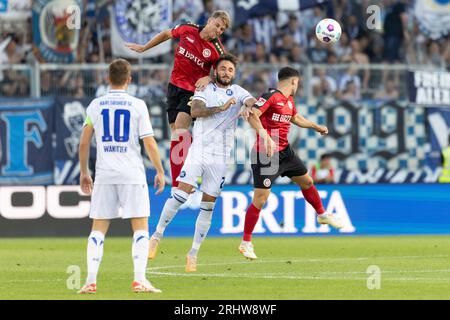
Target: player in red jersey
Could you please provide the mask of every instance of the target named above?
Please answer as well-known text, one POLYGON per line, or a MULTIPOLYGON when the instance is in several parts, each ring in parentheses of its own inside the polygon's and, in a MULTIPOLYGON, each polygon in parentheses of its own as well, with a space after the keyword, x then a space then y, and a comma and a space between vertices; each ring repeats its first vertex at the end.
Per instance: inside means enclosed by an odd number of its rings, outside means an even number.
POLYGON ((270 193, 272 182, 281 175, 289 177, 292 181, 300 187, 306 201, 312 205, 318 214, 318 223, 327 224, 339 229, 343 227, 334 215, 326 213, 319 195, 311 177, 307 174, 307 170, 301 159, 295 153, 288 141, 288 134, 291 124, 304 128, 311 128, 323 135, 329 134, 327 127, 319 125, 310 121, 298 114, 293 99, 298 87, 300 76, 298 71, 289 67, 283 67, 278 74, 278 84, 277 89, 272 89, 259 98, 252 109, 251 114, 247 114, 249 123, 257 131, 257 139, 251 155, 254 184, 254 193, 252 203, 247 210, 245 219, 243 240, 239 247, 239 251, 246 257, 250 259, 256 259, 251 239, 252 233, 258 220, 261 209, 266 202, 270 193))
POLYGON ((176 180, 179 175, 191 143, 191 136, 188 130, 192 121, 189 102, 193 95, 195 90, 202 90, 211 81, 210 76, 211 67, 214 67, 219 57, 225 53, 223 46, 219 38, 231 23, 228 13, 218 9, 211 16, 205 26, 201 26, 193 24, 182 24, 170 29, 164 30, 144 45, 134 44, 127 44, 128 48, 138 52, 143 52, 152 48, 169 39, 178 38, 179 44, 176 50, 173 68, 168 86, 167 101, 167 110, 169 123, 171 131, 171 140, 170 157, 172 180, 172 186, 177 188, 178 184, 176 180))

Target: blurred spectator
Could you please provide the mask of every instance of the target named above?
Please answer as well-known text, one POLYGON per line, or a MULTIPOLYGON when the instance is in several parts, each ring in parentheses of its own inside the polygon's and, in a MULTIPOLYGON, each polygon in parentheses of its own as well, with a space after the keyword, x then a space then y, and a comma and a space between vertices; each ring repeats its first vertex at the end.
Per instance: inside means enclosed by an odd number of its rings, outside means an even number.
POLYGON ((204 11, 200 14, 200 16, 197 21, 197 24, 200 25, 206 25, 207 21, 215 9, 213 0, 204 0, 203 3, 204 7, 204 11))
POLYGON ((204 13, 204 8, 202 0, 188 0, 190 1, 182 0, 173 0, 173 20, 176 25, 183 22, 194 22, 198 21, 200 16, 203 11, 204 13))
POLYGON ((407 33, 407 27, 408 17, 404 3, 401 1, 390 0, 386 0, 387 10, 385 18, 383 27, 384 31, 384 60, 390 62, 396 62, 401 61, 400 54, 400 49, 402 45, 405 38, 409 42, 409 36, 407 33))
POLYGON ((252 55, 254 55, 256 51, 256 42, 253 33, 252 26, 248 23, 241 26, 241 31, 236 42, 236 50, 238 55, 243 55, 246 53, 252 55))
POLYGON ((267 15, 267 16, 260 17, 249 20, 253 30, 253 35, 256 42, 264 44, 265 48, 270 52, 274 49, 274 38, 276 35, 277 30, 276 27, 275 22, 272 16, 267 15))
POLYGON ((263 43, 257 43, 255 48, 255 52, 253 56, 252 62, 257 63, 268 63, 269 61, 269 56, 263 43))
POLYGON ((331 163, 331 155, 327 154, 323 154, 320 158, 320 161, 315 165, 311 168, 311 176, 315 184, 320 184, 335 183, 334 173, 334 169, 331 163))
POLYGON ((324 44, 318 40, 314 37, 313 36, 311 40, 310 38, 310 47, 308 50, 308 56, 311 62, 314 63, 325 63, 328 55, 328 52, 326 48, 326 44, 324 44))
POLYGON ((305 64, 309 63, 309 60, 303 49, 300 45, 296 44, 291 48, 289 56, 289 61, 295 63, 305 64))
POLYGON ((307 46, 307 33, 304 27, 302 27, 299 23, 298 17, 295 13, 291 13, 290 15, 289 13, 289 18, 288 22, 285 26, 281 28, 281 33, 284 34, 289 34, 292 38, 292 39, 295 44, 303 46, 307 46))
POLYGON ((41 93, 41 97, 46 97, 54 95, 53 89, 54 83, 53 85, 52 73, 49 71, 42 71, 41 74, 41 81, 40 85, 41 93))
POLYGON ((399 92, 397 88, 397 86, 394 79, 390 78, 391 79, 387 79, 384 83, 384 87, 380 90, 375 93, 374 98, 376 99, 380 99, 395 100, 399 98, 399 92))
POLYGON ((345 31, 348 35, 350 39, 358 39, 364 36, 365 32, 363 28, 357 18, 356 15, 352 14, 348 18, 344 28, 345 31))
POLYGON ((430 41, 427 46, 427 50, 426 55, 424 61, 424 63, 429 65, 433 65, 437 67, 443 67, 445 63, 445 60, 443 55, 440 50, 440 47, 437 41, 430 41))
MULTIPOLYGON (((352 50, 351 55, 351 62, 352 62, 358 65, 362 65, 369 64, 369 60, 368 55, 362 52, 360 42, 355 39, 351 41, 351 46, 352 50)), ((363 85, 362 85, 364 89, 368 88, 368 86, 370 75, 370 70, 366 67, 363 72, 363 85)))
POLYGON ((337 89, 337 85, 335 80, 331 77, 327 75, 326 74, 326 70, 323 68, 321 68, 316 70, 316 74, 311 80, 311 85, 313 89, 313 95, 316 97, 333 95, 336 91, 337 89))
POLYGON ((343 32, 339 41, 333 45, 333 50, 340 62, 350 62, 351 60, 351 52, 352 50, 350 45, 350 41, 348 36, 347 33, 343 32))
POLYGON ((285 57, 289 59, 288 57, 290 56, 292 48, 294 47, 294 43, 291 35, 289 34, 283 34, 281 38, 281 42, 277 45, 275 52, 274 52, 278 59, 282 58, 280 57, 285 57))
POLYGON ((349 100, 357 100, 361 98, 361 82, 360 78, 356 74, 357 71, 355 66, 351 66, 341 78, 339 84, 339 90, 337 94, 339 98, 349 100))

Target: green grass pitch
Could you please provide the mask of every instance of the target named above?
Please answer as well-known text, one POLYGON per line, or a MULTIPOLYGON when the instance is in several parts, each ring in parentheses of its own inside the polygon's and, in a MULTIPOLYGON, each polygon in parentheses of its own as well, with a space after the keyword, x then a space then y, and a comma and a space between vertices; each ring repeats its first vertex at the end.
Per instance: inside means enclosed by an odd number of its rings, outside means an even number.
POLYGON ((98 292, 94 295, 76 295, 76 289, 67 288, 67 282, 76 284, 76 273, 67 273, 69 266, 80 266, 82 285, 86 275, 86 238, 60 238, 0 239, 0 299, 181 299, 185 300, 210 299, 371 299, 450 299, 450 236, 355 237, 278 237, 266 238, 255 236, 253 242, 259 259, 255 261, 245 260, 237 250, 241 238, 235 237, 206 239, 199 254, 198 273, 184 273, 185 255, 191 244, 191 238, 166 238, 162 241, 158 255, 155 260, 149 261, 147 275, 154 285, 164 291, 160 294, 132 294, 131 289, 132 275, 131 238, 106 238, 103 259, 98 279, 98 292), (376 280, 367 280, 373 273, 367 273, 369 266, 381 271, 379 289, 369 289, 367 283, 376 284, 376 280))

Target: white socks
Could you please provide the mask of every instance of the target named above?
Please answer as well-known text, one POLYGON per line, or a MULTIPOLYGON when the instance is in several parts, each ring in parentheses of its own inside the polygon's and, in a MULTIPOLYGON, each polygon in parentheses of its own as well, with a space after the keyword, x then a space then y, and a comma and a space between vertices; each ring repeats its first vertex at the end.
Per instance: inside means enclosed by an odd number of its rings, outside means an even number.
POLYGON ((132 251, 132 255, 134 267, 134 280, 140 282, 144 282, 146 278, 145 274, 146 270, 148 254, 149 246, 149 235, 148 231, 142 230, 138 230, 134 232, 133 238, 132 251))
POLYGON ((166 201, 163 209, 157 226, 156 231, 152 236, 159 240, 161 239, 166 228, 176 214, 182 204, 183 204, 188 200, 189 194, 179 189, 174 189, 172 196, 166 201))
POLYGON ((215 203, 213 202, 200 202, 200 212, 197 218, 196 223, 195 232, 193 241, 192 248, 189 252, 188 255, 192 256, 196 256, 200 247, 206 236, 209 230, 211 225, 212 215, 215 203))
POLYGON ((103 248, 104 238, 105 238, 104 234, 98 231, 92 231, 88 238, 87 253, 87 259, 88 275, 86 283, 88 284, 97 283, 97 275, 102 258, 103 254, 103 248))

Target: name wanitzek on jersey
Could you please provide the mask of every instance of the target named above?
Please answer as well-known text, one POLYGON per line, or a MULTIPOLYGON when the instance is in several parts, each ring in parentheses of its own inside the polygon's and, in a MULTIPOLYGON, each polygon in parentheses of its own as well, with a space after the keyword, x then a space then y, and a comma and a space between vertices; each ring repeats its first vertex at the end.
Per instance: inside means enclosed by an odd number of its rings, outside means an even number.
POLYGON ((204 61, 201 60, 193 54, 188 51, 184 48, 180 46, 179 49, 179 53, 189 59, 194 61, 197 65, 203 68, 204 66, 204 61))
POLYGON ((272 119, 270 120, 281 122, 290 122, 292 116, 288 115, 282 115, 274 113, 273 112, 272 119))

